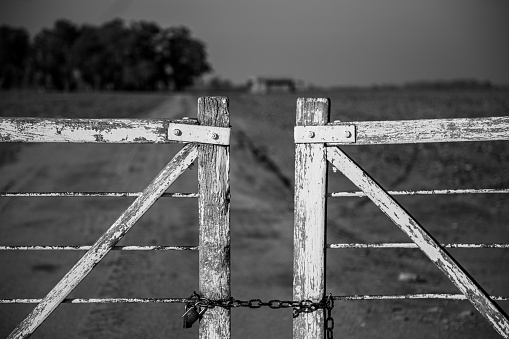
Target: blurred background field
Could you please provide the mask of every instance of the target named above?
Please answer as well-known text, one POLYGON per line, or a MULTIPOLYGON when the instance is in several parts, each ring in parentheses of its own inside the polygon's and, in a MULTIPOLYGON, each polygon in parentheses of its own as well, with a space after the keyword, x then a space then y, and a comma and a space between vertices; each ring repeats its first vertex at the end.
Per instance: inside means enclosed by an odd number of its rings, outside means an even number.
MULTIPOLYGON (((466 90, 359 89, 254 95, 236 91, 140 94, 134 93, 41 93, 33 91, 0 92, 0 116, 29 116, 74 118, 195 117, 197 96, 220 94, 229 98, 232 130, 231 167, 232 296, 238 299, 291 300, 292 294, 294 144, 292 140, 297 97, 329 97, 331 101, 331 120, 352 121, 507 116, 509 112, 509 89, 466 90)), ((178 149, 173 145, 29 145, 1 144, 0 149, 0 191, 55 190, 142 190, 178 149)), ((508 188, 509 143, 504 142, 465 143, 343 147, 347 153, 387 190, 477 188, 508 188)), ((494 338, 499 337, 467 301, 412 300, 406 301, 377 301, 337 302, 333 312, 336 336, 352 338, 494 338)), ((0 202, 0 238, 3 245, 40 244, 91 244, 129 204, 126 199, 3 198, 0 202)), ((337 249, 327 251, 327 292, 335 295, 356 294, 457 293, 454 287, 432 263, 416 249, 337 249), (410 280, 400 279, 401 274, 414 277, 410 280)), ((72 295, 82 297, 188 297, 197 287, 197 253, 122 253, 118 251, 109 255, 72 295)), ((62 329, 72 337, 116 338, 197 337, 196 329, 181 330, 182 305, 61 305, 54 316, 34 334, 34 338, 57 337, 62 329)), ((395 197, 439 242, 509 242, 509 196, 494 194, 471 195, 395 197)), ((45 252, 41 253, 1 252, 0 262, 3 272, 0 282, 0 298, 41 298, 79 257, 79 253, 45 252)), ((369 242, 407 242, 405 235, 366 198, 330 198, 328 204, 328 243, 369 242)), ((197 245, 198 238, 196 201, 192 200, 164 200, 157 203, 120 244, 197 245)), ((509 295, 509 251, 502 249, 455 249, 449 251, 491 295, 509 295)), ((232 338, 292 338, 292 310, 248 309, 233 309, 232 338)), ((34 305, 0 305, 0 336, 6 336, 34 305)), ((358 190, 341 175, 330 170, 329 192, 358 190)), ((190 170, 171 190, 196 191, 196 171, 190 170)), ((509 302, 500 302, 502 309, 509 312, 509 302)))

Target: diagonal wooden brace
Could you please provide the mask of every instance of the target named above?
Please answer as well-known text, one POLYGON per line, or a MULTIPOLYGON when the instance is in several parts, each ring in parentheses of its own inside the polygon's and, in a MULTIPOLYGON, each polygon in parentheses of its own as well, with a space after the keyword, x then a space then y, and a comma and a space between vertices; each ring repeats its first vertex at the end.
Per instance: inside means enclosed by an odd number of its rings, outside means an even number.
POLYGON ((188 144, 173 158, 144 190, 142 194, 138 197, 116 221, 96 242, 71 269, 40 302, 34 309, 15 329, 7 338, 28 338, 37 328, 77 286, 90 272, 122 238, 131 228, 168 188, 196 159, 198 152, 198 144, 188 144))
POLYGON ((502 337, 509 338, 509 321, 507 316, 504 312, 489 296, 468 274, 437 242, 421 225, 372 178, 345 153, 337 147, 327 147, 327 159, 358 187, 404 232, 453 283, 466 297, 473 305, 490 323, 502 337))

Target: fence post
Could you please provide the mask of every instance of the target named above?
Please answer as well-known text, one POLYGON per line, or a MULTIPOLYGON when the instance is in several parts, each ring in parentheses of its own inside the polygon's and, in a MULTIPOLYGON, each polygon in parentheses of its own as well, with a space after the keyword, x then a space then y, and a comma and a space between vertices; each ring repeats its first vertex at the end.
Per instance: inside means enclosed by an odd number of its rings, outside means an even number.
MULTIPOLYGON (((230 193, 229 170, 229 146, 221 146, 201 144, 199 148, 198 161, 199 218, 200 231, 199 240, 199 288, 201 296, 214 300, 220 300, 229 299, 231 295, 230 286, 230 193)), ((231 332, 231 313, 229 308, 215 307, 206 311, 200 323, 199 339, 230 338, 231 332)), ((201 97, 198 101, 198 121, 203 125, 222 127, 229 127, 228 99, 224 97, 201 97)))
MULTIPOLYGON (((325 295, 325 270, 326 224, 327 165, 325 144, 296 144, 295 149, 294 245, 294 260, 293 299, 297 301, 308 300, 315 302, 321 301, 325 295)), ((323 125, 327 124, 329 119, 330 100, 325 98, 299 98, 297 102, 296 122, 298 126, 323 125)), ((293 322, 293 339, 311 339, 324 338, 325 323, 323 308, 311 313, 301 313, 293 322)))

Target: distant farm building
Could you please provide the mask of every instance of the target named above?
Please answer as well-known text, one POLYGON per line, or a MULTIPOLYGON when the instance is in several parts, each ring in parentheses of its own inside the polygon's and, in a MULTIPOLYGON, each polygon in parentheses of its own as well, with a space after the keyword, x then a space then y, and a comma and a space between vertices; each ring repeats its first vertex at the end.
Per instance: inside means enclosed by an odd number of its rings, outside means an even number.
POLYGON ((248 89, 250 93, 255 94, 280 93, 294 93, 297 89, 297 84, 295 80, 290 78, 276 77, 251 77, 248 81, 248 89))

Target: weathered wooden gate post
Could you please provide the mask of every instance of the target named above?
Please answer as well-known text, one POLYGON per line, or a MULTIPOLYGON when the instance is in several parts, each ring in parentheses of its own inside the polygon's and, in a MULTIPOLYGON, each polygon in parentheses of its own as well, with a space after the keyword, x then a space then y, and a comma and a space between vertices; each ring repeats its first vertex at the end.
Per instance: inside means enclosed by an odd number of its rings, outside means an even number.
MULTIPOLYGON (((231 295, 230 286, 230 190, 229 167, 229 146, 222 146, 202 144, 199 147, 198 162, 199 218, 200 229, 199 250, 199 287, 201 296, 214 300, 229 299, 231 295)), ((231 314, 230 309, 215 307, 206 311, 200 323, 199 337, 203 339, 222 338, 230 338, 231 328, 231 314)), ((221 127, 229 127, 228 99, 224 97, 203 97, 198 99, 198 119, 201 125, 205 125, 221 127)))
MULTIPOLYGON (((299 301, 306 300, 317 302, 321 301, 325 295, 326 207, 327 171, 326 148, 324 144, 296 144, 295 155, 294 236, 294 261, 293 300, 299 301)), ((329 118, 330 100, 323 98, 299 98, 297 102, 296 122, 298 126, 327 125, 329 118)), ((293 321, 293 339, 315 339, 324 337, 325 324, 323 308, 311 313, 302 313, 293 321)))

